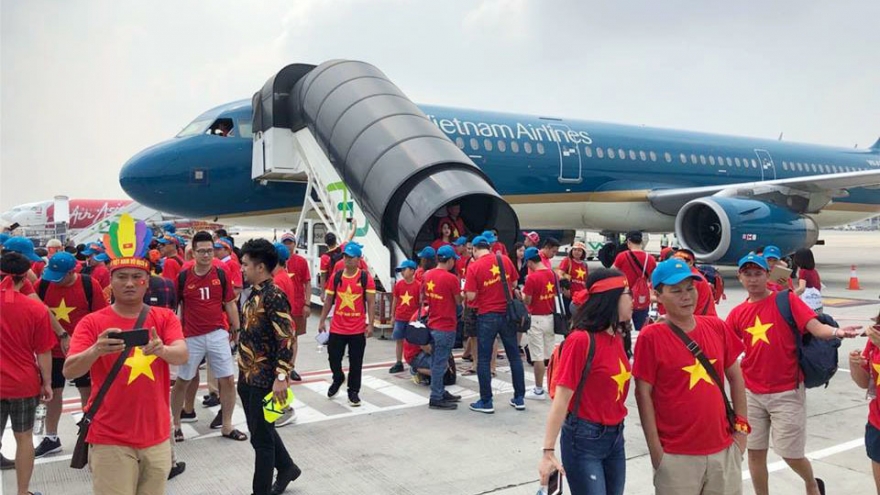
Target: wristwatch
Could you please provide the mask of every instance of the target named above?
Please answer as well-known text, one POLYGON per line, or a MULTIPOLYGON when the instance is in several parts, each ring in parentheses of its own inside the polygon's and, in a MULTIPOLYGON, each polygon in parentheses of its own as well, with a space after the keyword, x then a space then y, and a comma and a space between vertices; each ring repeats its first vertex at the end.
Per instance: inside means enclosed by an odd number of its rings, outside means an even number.
POLYGON ((284 373, 279 373, 277 376, 277 381, 286 381, 287 377, 288 376, 284 373))
POLYGON ((57 335, 55 336, 59 339, 63 339, 68 338, 71 336, 67 333, 65 332, 59 335, 57 335))

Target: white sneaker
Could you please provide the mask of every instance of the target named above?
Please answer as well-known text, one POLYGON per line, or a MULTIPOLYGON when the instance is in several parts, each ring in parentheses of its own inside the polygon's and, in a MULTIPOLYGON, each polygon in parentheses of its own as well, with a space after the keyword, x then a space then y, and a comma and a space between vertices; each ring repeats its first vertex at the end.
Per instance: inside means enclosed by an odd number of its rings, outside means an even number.
POLYGON ((280 428, 295 422, 296 418, 296 413, 293 407, 287 407, 282 415, 276 422, 276 428, 280 428))
POLYGON ((532 389, 525 392, 525 399, 534 400, 542 400, 540 401, 546 400, 548 395, 546 391, 543 390, 539 393, 532 389))

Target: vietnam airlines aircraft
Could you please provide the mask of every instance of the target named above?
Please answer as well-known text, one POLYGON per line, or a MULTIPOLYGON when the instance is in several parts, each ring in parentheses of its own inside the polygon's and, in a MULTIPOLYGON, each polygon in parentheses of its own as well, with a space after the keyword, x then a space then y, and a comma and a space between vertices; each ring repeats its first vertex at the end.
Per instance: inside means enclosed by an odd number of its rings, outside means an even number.
MULTIPOLYGON (((707 262, 731 263, 758 245, 776 244, 788 252, 817 243, 819 229, 853 222, 880 214, 880 140, 868 149, 853 149, 559 118, 418 105, 420 119, 425 119, 476 165, 501 197, 513 208, 522 229, 589 229, 611 234, 637 229, 649 232, 676 232, 679 241, 707 262)), ((295 91, 272 89, 282 78, 279 72, 252 101, 237 101, 209 110, 187 125, 176 137, 146 149, 129 160, 120 172, 121 187, 135 200, 160 211, 232 224, 281 227, 295 225, 305 195, 303 183, 252 180, 253 142, 272 126, 297 127, 289 123, 265 125, 266 116, 281 121, 272 99, 295 91)), ((313 129, 324 148, 339 161, 343 155, 315 116, 298 127, 313 129)), ((336 62, 318 66, 297 66, 301 73, 332 73, 336 62)), ((308 87, 295 88, 304 102, 290 105, 308 111, 308 87)))

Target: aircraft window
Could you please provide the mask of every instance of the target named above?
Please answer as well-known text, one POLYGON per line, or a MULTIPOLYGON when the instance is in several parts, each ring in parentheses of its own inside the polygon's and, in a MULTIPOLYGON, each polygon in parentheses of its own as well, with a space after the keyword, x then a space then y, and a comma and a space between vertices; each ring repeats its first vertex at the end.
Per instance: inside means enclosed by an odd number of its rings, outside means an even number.
POLYGON ((464 141, 462 137, 456 137, 455 142, 457 146, 461 149, 464 149, 465 145, 464 141))
POLYGON ((639 151, 639 156, 641 161, 647 161, 647 154, 643 151, 639 151))
POLYGON ((680 160, 682 164, 686 164, 687 163, 687 159, 685 154, 680 154, 680 160))
POLYGON ((700 155, 700 160, 701 164, 706 165, 707 161, 706 157, 704 155, 700 155))
POLYGON ((217 118, 208 130, 207 133, 212 135, 216 135, 222 137, 234 137, 238 133, 234 127, 234 121, 230 118, 217 118))
POLYGON ((698 159, 697 159, 696 155, 692 154, 690 156, 691 163, 695 165, 698 163, 698 159))
POLYGON ((732 159, 730 157, 726 157, 725 159, 728 167, 732 167, 733 165, 732 159))
POLYGON ((607 151, 607 155, 609 158, 610 159, 614 159, 615 157, 615 150, 608 148, 607 151))
POLYGON ((739 158, 735 156, 734 161, 737 167, 741 167, 741 162, 739 158))
POLYGON ((532 147, 530 142, 525 142, 523 145, 523 149, 527 155, 532 153, 532 147))
POLYGON ((783 169, 786 170, 788 169, 788 166, 786 161, 783 161, 782 164, 783 169))
POLYGON ((636 154, 633 150, 629 150, 629 155, 631 160, 636 160, 636 154))
POLYGON ((709 164, 713 166, 715 165, 715 157, 710 155, 708 158, 709 164))
POLYGON ((752 167, 753 168, 757 168, 758 166, 757 161, 755 159, 751 159, 752 167))
POLYGON ((824 167, 826 173, 832 173, 832 167, 826 164, 824 167))
POLYGON ((538 154, 544 155, 543 154, 545 153, 545 149, 543 144, 541 143, 537 143, 536 147, 538 154))
POLYGON ((585 155, 588 157, 592 157, 592 148, 589 146, 585 146, 584 151, 585 155))
POLYGON ((816 164, 810 164, 812 171, 817 173, 819 172, 818 168, 816 164))
POLYGON ((520 148, 519 147, 519 143, 516 141, 511 141, 510 146, 511 150, 515 153, 518 153, 520 148))
POLYGON ((194 121, 189 124, 176 135, 176 137, 184 137, 201 134, 205 133, 208 127, 214 120, 208 119, 204 120, 200 120, 194 121))
POLYGON ((626 154, 625 150, 621 149, 618 149, 618 157, 625 160, 626 158, 626 154))
POLYGON ((491 140, 487 138, 487 139, 484 140, 484 149, 487 151, 492 151, 493 147, 493 145, 491 140))
POLYGON ((837 165, 832 165, 832 169, 834 173, 839 173, 841 171, 837 165))
POLYGON ((798 162, 797 165, 798 172, 799 171, 804 171, 804 167, 802 162, 798 162))
POLYGON ((472 138, 469 141, 470 146, 473 151, 475 151, 479 150, 479 144, 477 140, 478 139, 472 138))
POLYGON ((604 151, 602 148, 598 147, 597 149, 596 147, 596 156, 601 159, 604 157, 604 151))
POLYGON ((238 122, 239 136, 237 137, 251 139, 253 138, 252 123, 250 122, 245 122, 240 120, 238 122))
POLYGON ((724 160, 722 157, 718 156, 716 159, 717 164, 720 166, 724 166, 724 160))
POLYGON ((506 150, 506 145, 505 141, 501 140, 498 140, 497 143, 497 149, 501 152, 505 152, 506 150))
POLYGON ((650 151, 649 154, 650 159, 652 162, 656 162, 657 160, 657 156, 655 152, 654 151, 650 151))

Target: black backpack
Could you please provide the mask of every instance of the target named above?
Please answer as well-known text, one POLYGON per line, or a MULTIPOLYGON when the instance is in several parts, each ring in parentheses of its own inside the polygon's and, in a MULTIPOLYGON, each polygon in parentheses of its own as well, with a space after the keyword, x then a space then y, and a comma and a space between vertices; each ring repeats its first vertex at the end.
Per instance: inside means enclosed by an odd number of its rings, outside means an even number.
MULTIPOLYGON (((809 333, 801 335, 792 314, 789 297, 790 290, 777 292, 776 301, 777 308, 792 330, 795 338, 799 368, 803 371, 805 388, 812 388, 823 386, 827 387, 838 368, 838 349, 841 344, 841 338, 834 338, 826 340, 817 338, 809 333)), ((839 328, 839 324, 829 315, 824 313, 817 316, 817 320, 821 323, 839 328)))
POLYGON ((338 246, 337 248, 330 252, 329 257, 330 258, 329 271, 332 272, 339 261, 343 259, 343 254, 341 246, 338 246))
MULTIPOLYGON (((331 306, 335 304, 336 297, 334 296, 338 293, 338 288, 342 281, 343 270, 339 270, 334 274, 333 283, 333 287, 334 297, 330 304, 331 306)), ((361 269, 360 271, 359 286, 363 289, 365 294, 368 281, 366 271, 361 269)), ((366 303, 363 299, 364 308, 366 311, 366 303)), ((332 264, 331 267, 332 270, 332 264)))
MULTIPOLYGON (((93 311, 93 288, 90 275, 80 274, 80 277, 88 307, 89 312, 93 311)), ((38 290, 39 299, 44 300, 50 284, 49 281, 41 279, 38 290)))

